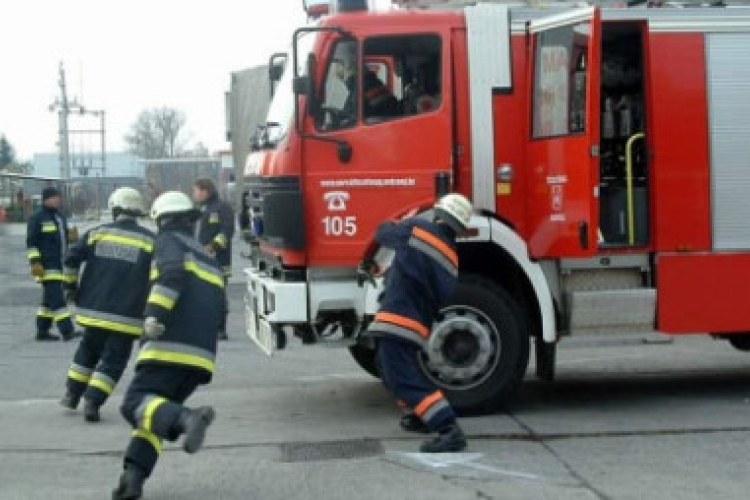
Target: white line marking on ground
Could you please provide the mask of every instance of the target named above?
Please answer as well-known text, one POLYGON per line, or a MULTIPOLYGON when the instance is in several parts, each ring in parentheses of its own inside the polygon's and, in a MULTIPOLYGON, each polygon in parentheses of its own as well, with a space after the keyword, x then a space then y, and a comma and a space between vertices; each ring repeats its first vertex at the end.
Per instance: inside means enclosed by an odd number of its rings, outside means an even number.
POLYGON ((303 382, 326 382, 334 380, 368 379, 372 379, 372 376, 359 372, 353 372, 351 373, 338 373, 319 375, 304 376, 295 378, 296 381, 303 382))
POLYGON ((11 400, 1 401, 0 399, 0 406, 28 406, 52 404, 56 403, 59 400, 53 399, 43 399, 38 399, 11 400))
POLYGON ((558 365, 575 364, 589 363, 593 362, 606 361, 612 361, 628 359, 644 358, 648 355, 640 354, 637 355, 624 355, 618 356, 598 357, 586 358, 571 360, 564 360, 556 362, 558 365))
POLYGON ((469 469, 522 479, 539 481, 544 479, 538 475, 494 467, 479 462, 485 455, 478 453, 431 454, 400 452, 392 452, 393 454, 402 456, 415 462, 424 467, 432 469, 441 469, 453 467, 463 467, 469 469))

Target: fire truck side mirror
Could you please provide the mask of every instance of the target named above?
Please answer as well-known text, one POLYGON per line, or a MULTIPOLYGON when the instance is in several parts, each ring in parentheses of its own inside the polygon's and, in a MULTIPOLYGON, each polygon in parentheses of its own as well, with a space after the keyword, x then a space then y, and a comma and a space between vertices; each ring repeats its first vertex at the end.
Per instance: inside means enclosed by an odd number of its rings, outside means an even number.
POLYGON ((317 60, 314 54, 309 54, 307 61, 307 69, 305 75, 295 77, 293 82, 294 92, 296 96, 306 96, 307 110, 309 115, 315 118, 319 117, 320 108, 315 81, 316 70, 317 64, 317 60))
POLYGON ((294 78, 293 83, 293 90, 295 95, 300 96, 307 96, 311 95, 311 88, 312 84, 311 79, 307 76, 299 76, 294 78))

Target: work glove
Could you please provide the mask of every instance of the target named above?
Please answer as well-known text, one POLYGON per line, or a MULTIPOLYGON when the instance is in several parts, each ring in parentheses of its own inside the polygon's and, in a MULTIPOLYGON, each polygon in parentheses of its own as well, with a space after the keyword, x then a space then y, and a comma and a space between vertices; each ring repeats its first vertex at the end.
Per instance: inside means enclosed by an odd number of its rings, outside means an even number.
POLYGON ((77 301, 77 291, 78 293, 77 287, 66 287, 65 290, 65 298, 67 303, 70 304, 75 304, 77 301))
POLYGON ((154 317, 147 317, 144 322, 144 336, 151 340, 156 340, 164 334, 165 330, 165 326, 161 323, 154 317))
POLYGON ((79 232, 77 227, 73 227, 68 230, 68 242, 71 244, 77 243, 80 239, 79 232))
POLYGON ((217 252, 217 246, 212 243, 204 246, 204 251, 210 255, 215 256, 217 252))
POLYGON ((378 267, 377 263, 370 259, 367 259, 360 263, 357 269, 357 281, 359 287, 363 287, 369 283, 372 287, 377 287, 376 277, 378 272, 378 267))
POLYGON ((35 262, 31 264, 31 274, 33 277, 41 279, 44 275, 44 269, 43 265, 39 262, 35 262))

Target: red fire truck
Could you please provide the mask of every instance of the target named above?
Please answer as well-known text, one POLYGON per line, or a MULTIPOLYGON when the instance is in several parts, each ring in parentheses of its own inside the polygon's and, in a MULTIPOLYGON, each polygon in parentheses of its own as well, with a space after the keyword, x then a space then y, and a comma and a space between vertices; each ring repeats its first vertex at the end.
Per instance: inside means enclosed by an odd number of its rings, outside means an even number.
POLYGON ((509 7, 500 2, 411 1, 402 8, 379 13, 350 5, 296 31, 284 72, 273 66, 270 74, 279 78, 268 118, 246 167, 253 232, 252 265, 248 268, 247 323, 249 335, 269 354, 285 346, 288 335, 308 343, 336 341, 348 346, 360 366, 374 374, 373 349, 357 338, 377 309, 378 287, 359 283, 355 267, 366 257, 389 258, 372 241, 381 221, 427 215, 436 196, 451 189, 469 195, 477 207, 470 234, 459 243, 461 274, 455 297, 436 321, 429 347, 419 360, 425 375, 437 383, 459 409, 474 410, 495 406, 521 384, 534 344, 538 377, 554 378, 556 344, 564 336, 656 331, 673 335, 707 333, 729 341, 735 348, 750 350, 750 81, 750 8, 561 8, 545 10, 509 7))

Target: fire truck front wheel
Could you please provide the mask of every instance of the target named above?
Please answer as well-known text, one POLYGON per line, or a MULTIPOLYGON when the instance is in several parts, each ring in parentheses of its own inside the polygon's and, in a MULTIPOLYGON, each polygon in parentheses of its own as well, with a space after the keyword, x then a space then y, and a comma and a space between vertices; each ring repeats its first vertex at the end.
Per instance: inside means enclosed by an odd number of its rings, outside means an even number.
POLYGON ((750 352, 750 334, 736 334, 730 335, 727 338, 731 346, 738 350, 745 352, 750 352))
POLYGON ((462 413, 467 414, 492 411, 509 398, 522 383, 529 361, 530 344, 524 311, 504 289, 488 279, 474 275, 461 275, 452 304, 443 309, 434 325, 428 349, 420 358, 419 362, 424 374, 442 389, 455 408, 462 413))
POLYGON ((376 350, 360 344, 357 344, 348 348, 352 357, 363 370, 374 377, 381 378, 375 361, 376 355, 376 350))

